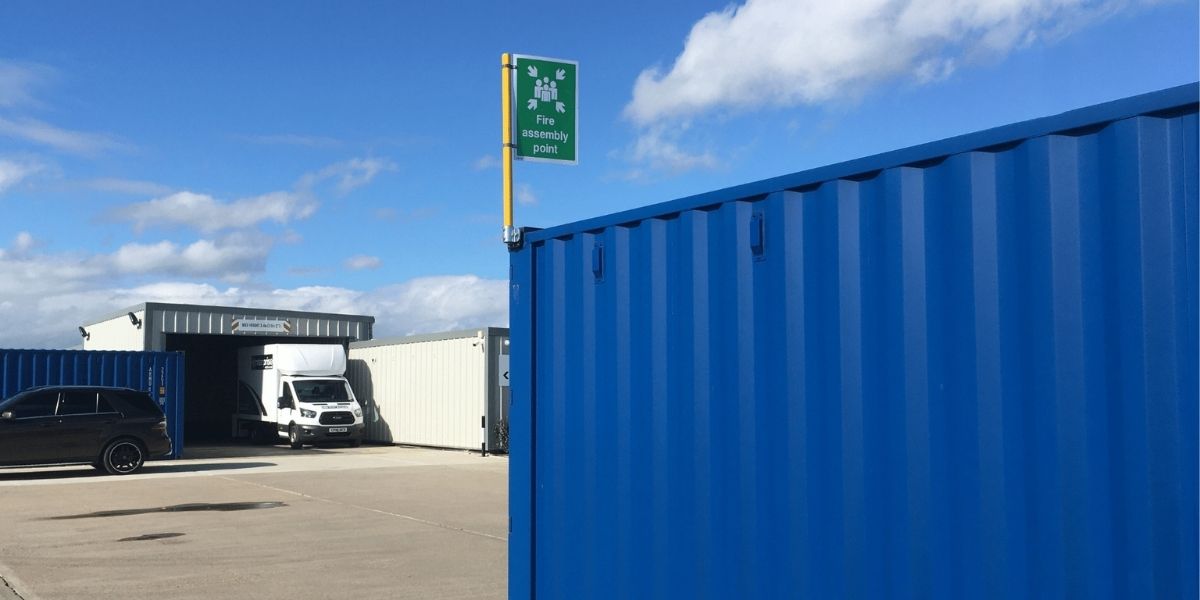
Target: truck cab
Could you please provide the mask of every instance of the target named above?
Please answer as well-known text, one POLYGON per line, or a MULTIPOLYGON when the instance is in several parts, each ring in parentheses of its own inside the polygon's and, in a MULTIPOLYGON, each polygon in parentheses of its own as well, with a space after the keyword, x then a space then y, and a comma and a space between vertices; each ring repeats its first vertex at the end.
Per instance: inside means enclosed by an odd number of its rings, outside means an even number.
POLYGON ((306 443, 325 441, 348 441, 353 447, 361 444, 363 425, 363 413, 347 381, 343 378, 330 378, 291 376, 283 376, 282 381, 282 395, 277 399, 278 417, 276 423, 279 436, 287 438, 292 447, 299 447, 306 443))

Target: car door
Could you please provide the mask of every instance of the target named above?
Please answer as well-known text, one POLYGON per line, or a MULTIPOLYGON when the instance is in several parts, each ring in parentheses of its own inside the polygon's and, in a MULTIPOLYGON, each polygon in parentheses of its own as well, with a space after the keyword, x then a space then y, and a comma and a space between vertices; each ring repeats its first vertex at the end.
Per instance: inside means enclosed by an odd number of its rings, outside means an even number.
POLYGON ((59 418, 57 424, 51 428, 57 428, 56 434, 60 441, 61 460, 95 460, 99 455, 106 431, 116 422, 116 415, 106 408, 103 414, 98 411, 98 404, 102 399, 98 390, 74 389, 61 391, 56 414, 59 418))
POLYGON ((62 450, 55 435, 58 418, 55 413, 58 397, 57 391, 30 392, 24 397, 4 409, 12 414, 12 419, 0 419, 0 463, 9 464, 28 464, 57 462, 61 460, 62 450))

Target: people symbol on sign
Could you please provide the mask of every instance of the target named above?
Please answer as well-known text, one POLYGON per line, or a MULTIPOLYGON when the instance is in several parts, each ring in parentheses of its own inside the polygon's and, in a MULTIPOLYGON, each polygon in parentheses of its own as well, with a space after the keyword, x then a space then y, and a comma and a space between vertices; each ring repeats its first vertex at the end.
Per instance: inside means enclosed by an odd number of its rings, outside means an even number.
POLYGON ((535 97, 540 100, 546 102, 556 101, 558 97, 557 82, 550 81, 549 77, 545 77, 535 83, 535 97))
POLYGON ((535 79, 533 93, 534 97, 528 100, 527 109, 536 110, 540 101, 549 103, 554 102, 556 110, 561 113, 565 111, 565 106, 562 102, 558 102, 558 82, 566 79, 566 69, 557 69, 555 73, 555 80, 551 80, 548 76, 538 78, 538 69, 534 66, 529 66, 526 73, 535 79))

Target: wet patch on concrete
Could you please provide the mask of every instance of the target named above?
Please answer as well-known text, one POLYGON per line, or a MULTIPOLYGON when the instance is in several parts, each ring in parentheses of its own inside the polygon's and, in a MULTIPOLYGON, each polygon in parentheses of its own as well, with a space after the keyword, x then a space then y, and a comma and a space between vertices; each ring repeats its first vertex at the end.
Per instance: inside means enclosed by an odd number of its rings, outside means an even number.
POLYGON ((207 511, 224 512, 275 508, 288 506, 283 502, 236 502, 232 503, 193 503, 141 509, 132 509, 101 511, 83 514, 49 517, 44 520, 63 520, 127 516, 160 513, 193 512, 203 512, 207 511))
POLYGON ((165 533, 156 533, 146 534, 139 536, 122 538, 116 541, 120 542, 141 541, 149 541, 180 537, 185 535, 184 533, 172 532, 167 532, 165 533))

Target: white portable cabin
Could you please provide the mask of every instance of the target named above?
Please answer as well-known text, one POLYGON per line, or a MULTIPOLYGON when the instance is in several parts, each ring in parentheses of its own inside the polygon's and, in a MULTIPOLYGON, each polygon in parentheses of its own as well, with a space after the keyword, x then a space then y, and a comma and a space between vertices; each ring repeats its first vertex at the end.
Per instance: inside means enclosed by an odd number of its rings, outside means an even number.
POLYGON ((366 440, 377 442, 494 452, 507 450, 503 428, 507 426, 509 389, 507 385, 508 328, 482 328, 468 330, 355 343, 350 344, 347 377, 364 411, 366 440))

